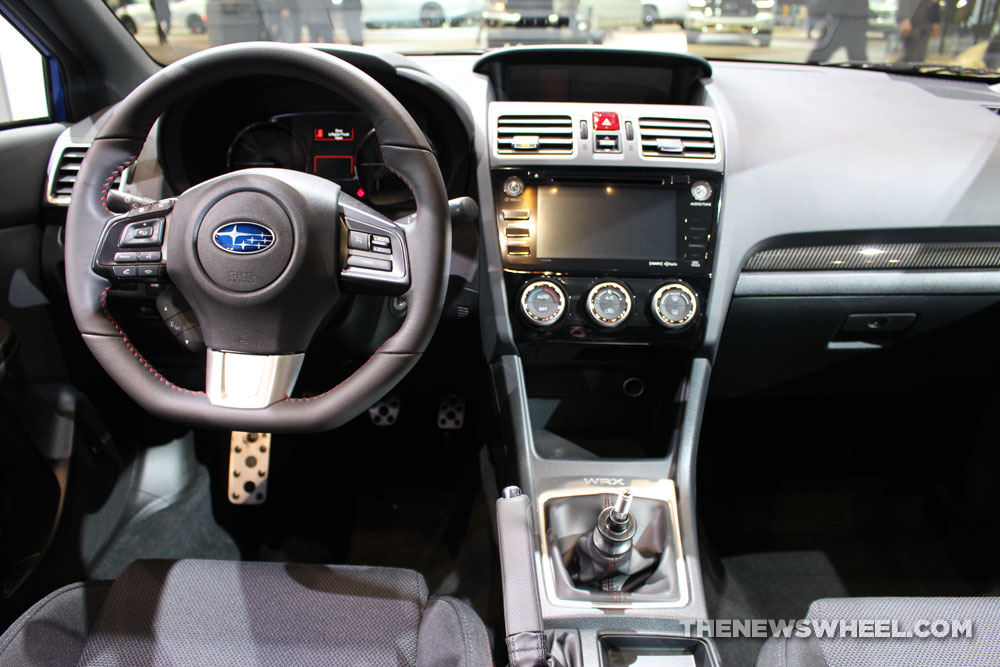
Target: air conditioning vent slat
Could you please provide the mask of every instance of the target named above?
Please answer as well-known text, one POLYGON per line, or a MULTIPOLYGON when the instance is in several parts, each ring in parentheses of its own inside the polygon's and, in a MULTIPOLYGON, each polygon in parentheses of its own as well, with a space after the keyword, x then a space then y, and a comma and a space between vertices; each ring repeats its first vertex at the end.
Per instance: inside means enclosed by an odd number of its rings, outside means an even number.
POLYGON ((714 159, 717 155, 712 125, 708 120, 677 118, 668 118, 640 117, 639 122, 639 132, 642 155, 646 157, 702 159, 714 159))
POLYGON ((70 146, 63 149, 52 176, 50 196, 54 203, 65 205, 69 205, 71 193, 89 146, 70 146))
POLYGON ((567 115, 503 115, 498 118, 495 137, 497 152, 501 154, 542 154, 546 155, 567 154, 574 153, 574 138, 572 118, 567 115))

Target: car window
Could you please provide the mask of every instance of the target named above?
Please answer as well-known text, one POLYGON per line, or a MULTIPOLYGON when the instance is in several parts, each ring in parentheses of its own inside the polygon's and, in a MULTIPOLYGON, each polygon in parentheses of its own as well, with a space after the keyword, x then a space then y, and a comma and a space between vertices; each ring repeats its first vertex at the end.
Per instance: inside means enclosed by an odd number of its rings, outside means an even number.
POLYGON ((8 21, 0 14, 0 127, 37 120, 46 120, 49 116, 49 112, 43 56, 31 42, 27 39, 8 21))
POLYGON ((1000 71, 999 3, 995 0, 105 0, 122 24, 157 61, 167 63, 208 46, 245 41, 319 42, 364 45, 405 53, 464 52, 516 44, 579 43, 693 53, 711 59, 734 59, 802 63, 886 64, 897 70, 913 69, 929 64, 1000 71))

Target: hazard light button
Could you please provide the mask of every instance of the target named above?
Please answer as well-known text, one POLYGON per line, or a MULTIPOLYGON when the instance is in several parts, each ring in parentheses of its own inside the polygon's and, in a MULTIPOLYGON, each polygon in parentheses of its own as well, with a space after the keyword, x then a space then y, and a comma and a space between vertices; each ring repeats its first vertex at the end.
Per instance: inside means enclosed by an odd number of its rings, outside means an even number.
POLYGON ((617 112, 593 112, 593 121, 594 129, 598 131, 614 131, 619 130, 619 118, 617 112))

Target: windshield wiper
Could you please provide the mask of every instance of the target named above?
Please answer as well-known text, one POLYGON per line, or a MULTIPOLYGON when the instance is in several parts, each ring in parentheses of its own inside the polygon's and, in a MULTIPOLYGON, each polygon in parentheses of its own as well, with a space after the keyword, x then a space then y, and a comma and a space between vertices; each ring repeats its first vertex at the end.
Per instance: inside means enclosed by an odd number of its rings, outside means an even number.
POLYGON ((903 73, 921 76, 938 77, 943 76, 963 80, 978 81, 992 83, 1000 82, 1000 72, 992 70, 953 65, 914 63, 878 63, 862 61, 847 61, 834 63, 823 63, 824 66, 858 69, 889 73, 903 73))

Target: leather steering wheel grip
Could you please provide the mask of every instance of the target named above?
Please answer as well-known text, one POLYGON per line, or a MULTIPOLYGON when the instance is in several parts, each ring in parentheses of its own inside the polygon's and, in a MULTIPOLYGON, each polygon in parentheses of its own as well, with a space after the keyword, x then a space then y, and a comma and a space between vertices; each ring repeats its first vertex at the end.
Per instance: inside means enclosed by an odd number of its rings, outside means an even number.
POLYGON ((319 431, 334 428, 357 416, 397 384, 416 363, 433 335, 442 310, 449 272, 451 240, 447 195, 439 168, 425 136, 402 105, 385 88, 361 70, 335 57, 307 47, 270 43, 243 43, 208 49, 169 65, 148 79, 119 103, 89 149, 75 185, 66 223, 65 254, 67 289, 73 316, 89 349, 108 374, 142 407, 159 417, 195 426, 224 429, 281 432, 319 431), (114 178, 135 161, 153 123, 172 102, 224 79, 271 74, 303 80, 333 90, 370 117, 380 141, 385 163, 412 190, 417 210, 411 221, 400 225, 406 235, 411 281, 407 294, 407 315, 399 330, 348 378, 322 395, 301 399, 287 399, 260 409, 237 409, 212 405, 204 394, 176 386, 157 372, 142 356, 106 310, 104 302, 109 284, 90 269, 105 221, 113 215, 105 206, 105 197, 114 178))

